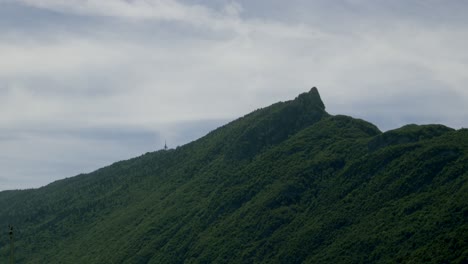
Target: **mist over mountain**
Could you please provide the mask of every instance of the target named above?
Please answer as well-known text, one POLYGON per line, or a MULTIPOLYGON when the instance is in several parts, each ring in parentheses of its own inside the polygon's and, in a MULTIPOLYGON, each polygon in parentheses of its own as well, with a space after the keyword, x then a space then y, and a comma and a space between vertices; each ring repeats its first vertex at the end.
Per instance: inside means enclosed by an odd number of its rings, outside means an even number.
POLYGON ((172 149, 150 152, 135 158, 118 162, 93 172, 57 181, 38 189, 0 192, 0 225, 6 229, 0 240, 0 258, 7 260, 11 251, 6 227, 11 223, 15 228, 15 263, 468 263, 468 129, 451 129, 443 125, 409 125, 382 133, 375 125, 360 119, 327 113, 317 89, 313 88, 293 99, 262 108, 235 120, 186 145, 172 149))

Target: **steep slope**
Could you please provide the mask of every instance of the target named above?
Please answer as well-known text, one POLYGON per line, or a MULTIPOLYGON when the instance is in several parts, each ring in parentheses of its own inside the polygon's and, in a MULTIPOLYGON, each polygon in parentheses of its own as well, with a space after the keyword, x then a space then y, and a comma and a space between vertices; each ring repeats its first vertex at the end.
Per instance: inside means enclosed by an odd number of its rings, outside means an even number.
MULTIPOLYGON (((451 129, 440 125, 422 126, 413 125, 382 133, 372 124, 345 116, 330 116, 314 87, 310 92, 298 96, 295 100, 279 103, 256 111, 218 129, 198 140, 174 150, 152 152, 127 161, 122 161, 92 173, 62 180, 36 190, 0 192, 0 227, 12 222, 17 228, 16 240, 17 263, 276 263, 350 263, 377 262, 464 263, 468 258, 468 131, 451 129)), ((0 240, 0 256, 5 260, 9 252, 6 236, 0 240)))

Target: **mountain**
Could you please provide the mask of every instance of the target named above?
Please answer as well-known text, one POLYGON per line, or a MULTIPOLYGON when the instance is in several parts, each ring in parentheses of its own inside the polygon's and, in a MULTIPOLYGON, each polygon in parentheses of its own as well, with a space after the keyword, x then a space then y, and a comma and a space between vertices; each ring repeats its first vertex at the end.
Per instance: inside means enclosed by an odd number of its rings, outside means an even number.
POLYGON ((0 236, 0 259, 7 261, 9 255, 8 224, 15 225, 15 263, 468 263, 468 129, 455 130, 441 125, 409 125, 383 133, 371 123, 347 116, 328 114, 317 90, 314 88, 291 101, 281 102, 253 112, 213 131, 200 139, 178 148, 153 152, 128 160, 118 162, 94 172, 58 181, 38 189, 0 192, 0 226, 5 227, 4 235, 0 236))

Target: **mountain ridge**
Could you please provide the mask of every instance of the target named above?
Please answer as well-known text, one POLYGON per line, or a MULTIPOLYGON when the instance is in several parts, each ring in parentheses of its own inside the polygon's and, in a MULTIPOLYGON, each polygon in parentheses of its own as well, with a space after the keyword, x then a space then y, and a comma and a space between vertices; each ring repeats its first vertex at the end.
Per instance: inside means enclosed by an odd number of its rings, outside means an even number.
MULTIPOLYGON (((374 124, 347 116, 328 114, 316 87, 294 99, 257 110, 215 130, 200 139, 175 149, 161 150, 110 165, 94 172, 54 182, 44 187, 32 190, 0 192, 0 226, 12 223, 17 227, 17 263, 61 262, 66 263, 233 263, 324 263, 400 262, 439 263, 445 261, 464 264, 468 256, 468 164, 468 130, 455 130, 439 125, 419 126, 411 125, 382 133, 374 124)), ((4 239, 0 241, 0 256, 8 256, 8 246, 4 239)))

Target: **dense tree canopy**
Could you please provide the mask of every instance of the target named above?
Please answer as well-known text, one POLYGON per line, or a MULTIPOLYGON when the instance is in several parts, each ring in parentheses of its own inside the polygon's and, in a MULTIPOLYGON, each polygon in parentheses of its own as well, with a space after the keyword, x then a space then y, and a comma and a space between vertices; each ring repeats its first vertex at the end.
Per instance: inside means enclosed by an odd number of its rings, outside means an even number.
POLYGON ((310 92, 302 94, 292 101, 281 102, 249 114, 213 131, 201 139, 178 148, 147 153, 137 158, 119 162, 91 173, 58 181, 38 189, 0 192, 0 224, 6 230, 0 237, 0 259, 7 260, 9 255, 8 224, 16 226, 16 263, 303 263, 468 263, 468 129, 455 130, 441 125, 410 125, 383 133, 370 123, 346 116, 328 115, 315 87, 310 92))

